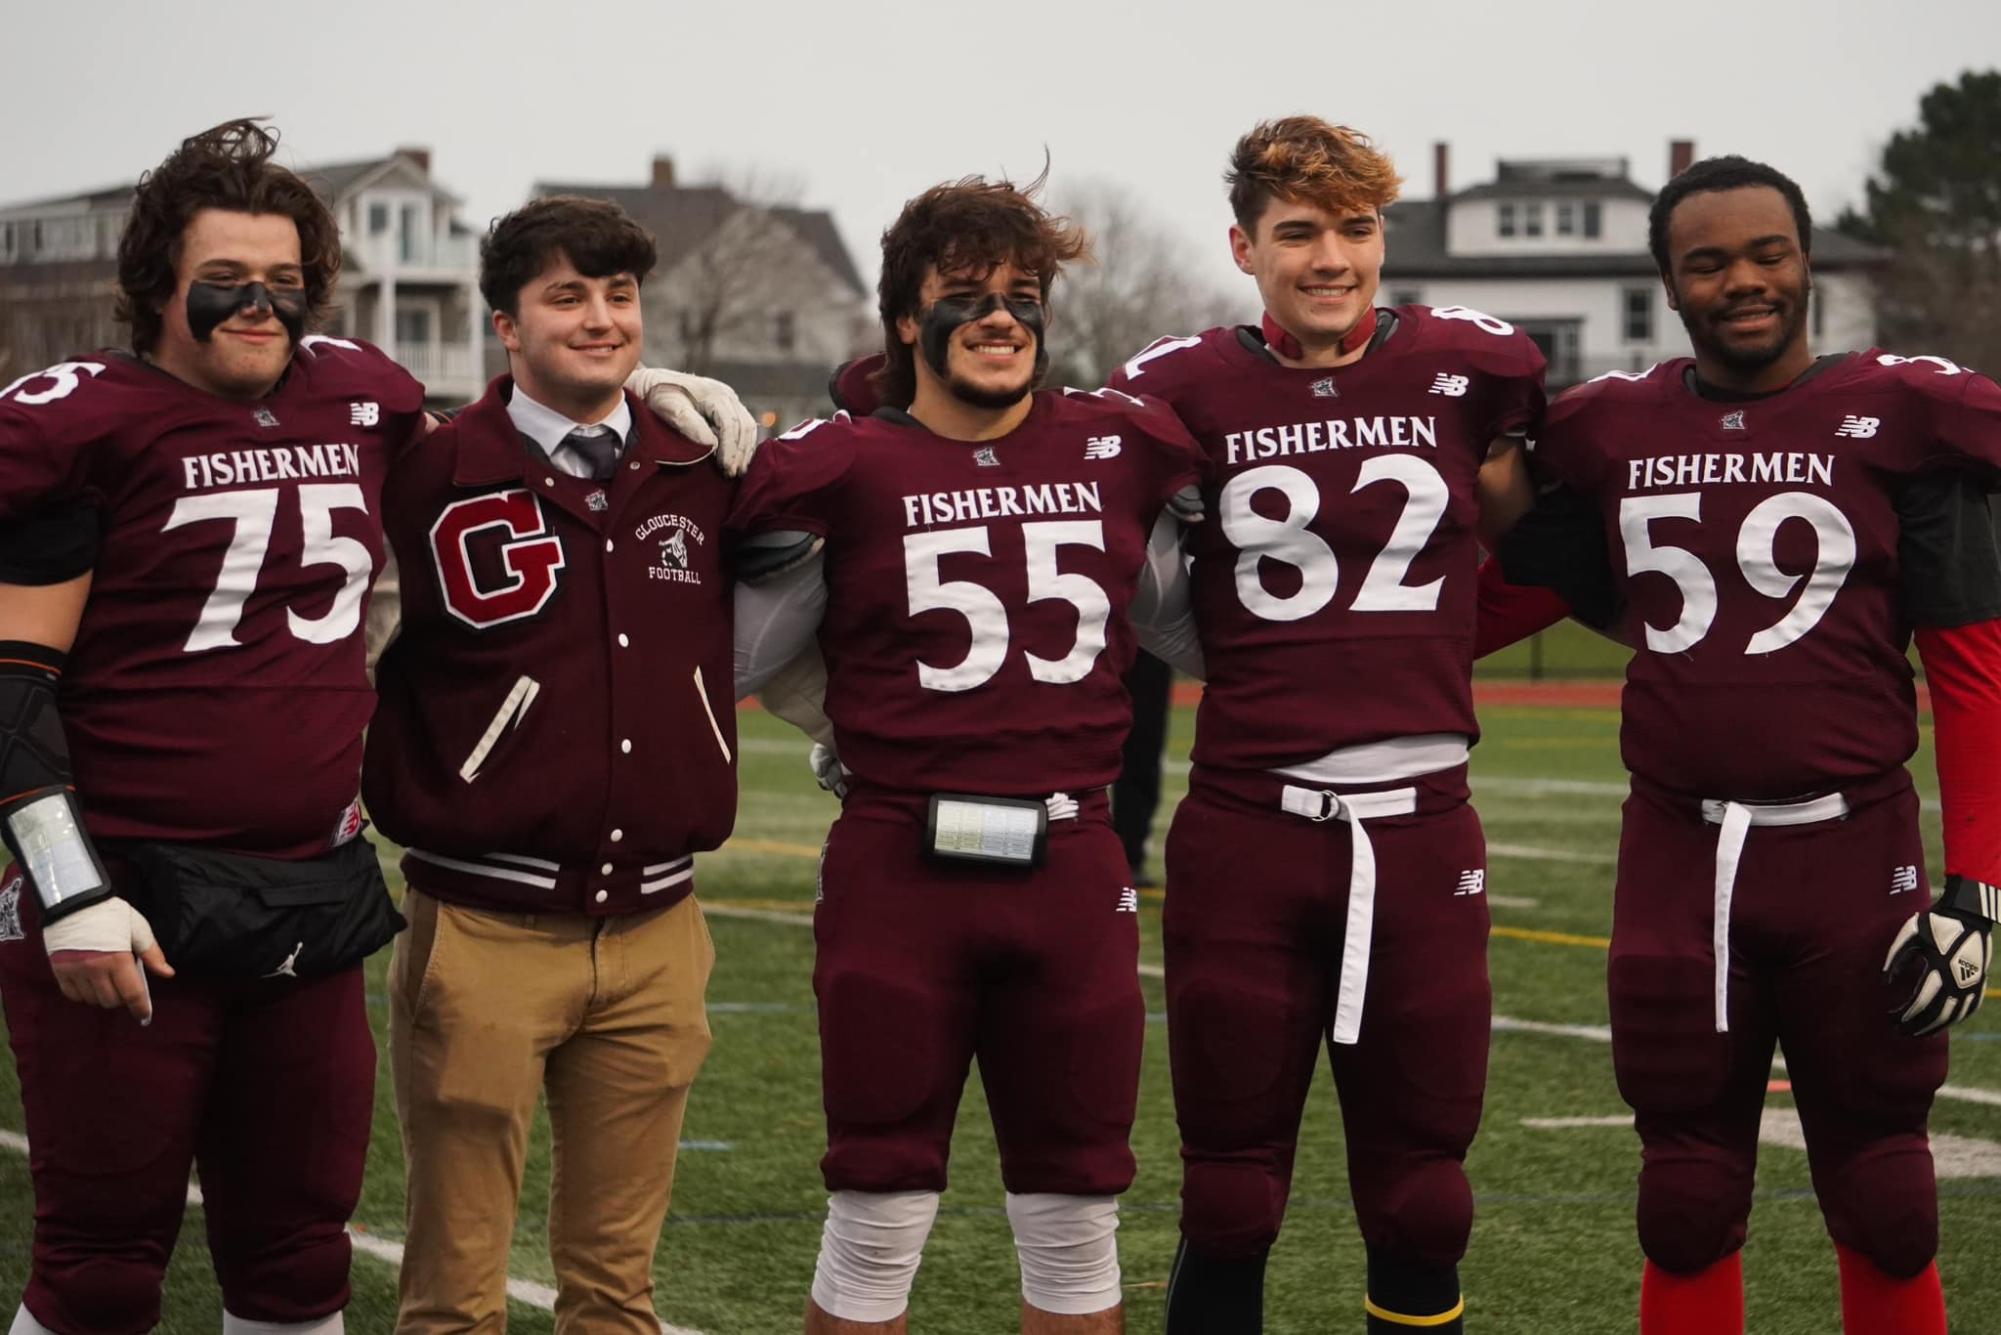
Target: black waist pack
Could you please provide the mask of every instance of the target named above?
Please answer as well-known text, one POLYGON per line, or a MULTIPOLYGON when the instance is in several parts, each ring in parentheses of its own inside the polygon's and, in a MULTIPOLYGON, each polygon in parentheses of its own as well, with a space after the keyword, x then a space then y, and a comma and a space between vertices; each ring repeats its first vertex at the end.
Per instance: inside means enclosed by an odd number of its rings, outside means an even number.
POLYGON ((360 836, 313 860, 282 860, 167 843, 133 842, 115 850, 137 870, 140 883, 128 895, 148 920, 167 959, 177 972, 238 979, 316 976, 336 972, 361 961, 390 941, 407 924, 392 903, 372 843, 360 836))

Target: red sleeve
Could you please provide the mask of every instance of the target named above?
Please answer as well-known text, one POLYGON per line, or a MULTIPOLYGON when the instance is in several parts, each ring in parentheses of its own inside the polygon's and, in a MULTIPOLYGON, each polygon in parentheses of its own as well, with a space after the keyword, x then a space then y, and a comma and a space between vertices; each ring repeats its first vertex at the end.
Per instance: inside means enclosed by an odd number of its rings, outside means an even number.
POLYGON ((2001 883, 2001 619, 1948 628, 1920 628, 1916 640, 1927 678, 1934 715, 1936 760, 1944 811, 1943 828, 1946 871, 1991 884, 2001 883))
POLYGON ((1487 656, 1560 622, 1572 613, 1568 602, 1552 588, 1533 586, 1518 586, 1507 583, 1498 559, 1491 556, 1481 565, 1477 590, 1477 617, 1474 653, 1476 658, 1487 656))

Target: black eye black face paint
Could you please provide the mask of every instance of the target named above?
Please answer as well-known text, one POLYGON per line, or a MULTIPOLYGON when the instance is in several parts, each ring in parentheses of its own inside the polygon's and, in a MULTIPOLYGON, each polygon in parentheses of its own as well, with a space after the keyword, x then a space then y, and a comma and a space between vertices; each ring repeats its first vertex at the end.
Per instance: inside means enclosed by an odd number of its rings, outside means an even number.
POLYGON ((948 378, 946 367, 951 340, 962 325, 983 319, 1004 307, 1035 339, 1036 354, 1032 384, 1038 383, 1048 367, 1044 334, 1046 317, 1043 305, 1039 300, 1005 297, 999 293, 989 293, 983 299, 970 295, 939 298, 921 312, 919 344, 928 363, 941 378, 948 378))
POLYGON ((239 311, 248 307, 258 314, 269 313, 274 315, 295 344, 303 336, 306 310, 306 298, 303 289, 270 290, 261 282, 229 285, 197 281, 190 284, 186 305, 189 328, 198 342, 210 342, 215 329, 239 311))

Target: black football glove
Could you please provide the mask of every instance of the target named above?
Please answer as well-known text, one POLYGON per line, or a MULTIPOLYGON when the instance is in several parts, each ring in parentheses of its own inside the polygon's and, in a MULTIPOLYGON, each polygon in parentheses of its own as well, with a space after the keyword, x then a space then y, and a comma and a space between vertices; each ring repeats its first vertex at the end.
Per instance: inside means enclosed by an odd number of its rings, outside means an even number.
POLYGON ((1899 1029, 1912 1036, 1927 1035, 1974 1015, 1983 1000, 1991 952, 1990 933, 1997 911, 2001 911, 2001 889, 1950 874, 1942 893, 1930 909, 1917 912, 1900 928, 1885 962, 1885 977, 1894 983, 1900 975, 1912 971, 1917 977, 1909 996, 1891 1010, 1899 1029))

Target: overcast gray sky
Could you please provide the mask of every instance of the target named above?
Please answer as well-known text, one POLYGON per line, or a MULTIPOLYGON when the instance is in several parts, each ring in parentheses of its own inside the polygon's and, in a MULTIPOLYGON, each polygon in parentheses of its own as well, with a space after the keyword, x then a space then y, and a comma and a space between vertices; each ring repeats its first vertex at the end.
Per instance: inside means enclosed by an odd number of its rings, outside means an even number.
POLYGON ((187 134, 236 115, 271 114, 296 164, 374 156, 404 143, 431 147, 437 179, 462 196, 475 227, 518 204, 534 179, 640 181, 656 151, 673 154, 685 178, 719 172, 789 182, 804 204, 831 209, 865 274, 875 274, 877 236, 905 197, 935 181, 972 172, 1033 176, 1048 145, 1056 188, 1097 178, 1123 183, 1198 250, 1203 277, 1230 281, 1219 170, 1234 137, 1256 119, 1304 110, 1361 127, 1397 157, 1413 196, 1432 192, 1431 142, 1450 141, 1456 185, 1490 179, 1496 156, 1627 155, 1641 184, 1659 185, 1671 137, 1693 137, 1701 154, 1731 151, 1768 159, 1797 177, 1825 216, 1855 201, 1887 135, 1915 121, 1920 93, 1968 67, 2001 65, 2001 3, 1955 0, 1899 5, 1838 0, 1696 0, 1692 3, 1244 3, 1240 0, 965 4, 859 0, 686 3, 393 0, 41 4, 9 0, 0 59, 0 203, 130 180, 187 134))

